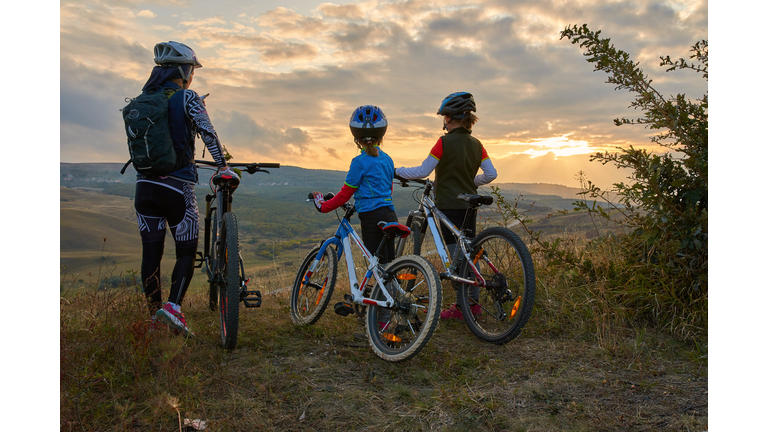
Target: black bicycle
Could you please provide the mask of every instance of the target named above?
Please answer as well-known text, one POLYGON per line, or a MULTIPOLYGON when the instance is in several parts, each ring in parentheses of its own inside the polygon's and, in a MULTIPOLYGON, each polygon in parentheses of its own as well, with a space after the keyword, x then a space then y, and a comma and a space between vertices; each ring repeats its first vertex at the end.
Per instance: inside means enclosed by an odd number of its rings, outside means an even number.
MULTIPOLYGON (((209 183, 212 193, 206 195, 206 210, 204 222, 204 252, 197 252, 197 269, 205 263, 209 286, 209 307, 212 312, 218 307, 220 318, 221 341, 224 348, 230 350, 236 348, 239 316, 239 303, 243 302, 248 308, 261 306, 261 293, 257 290, 248 290, 249 279, 245 279, 243 262, 239 252, 238 231, 236 216, 231 210, 233 195, 236 185, 232 185, 232 180, 216 176, 214 171, 209 183)), ((227 163, 230 168, 242 167, 241 172, 252 174, 259 172, 270 173, 263 168, 280 168, 280 163, 227 163)), ((218 170, 216 163, 212 161, 194 160, 198 168, 218 170)))

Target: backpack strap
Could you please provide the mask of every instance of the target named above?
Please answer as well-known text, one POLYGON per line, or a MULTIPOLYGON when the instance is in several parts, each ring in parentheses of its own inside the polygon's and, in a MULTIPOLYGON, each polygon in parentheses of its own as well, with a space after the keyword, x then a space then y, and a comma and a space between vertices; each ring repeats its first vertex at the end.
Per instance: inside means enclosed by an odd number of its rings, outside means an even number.
POLYGON ((124 173, 129 165, 132 163, 132 159, 130 160, 128 160, 123 167, 120 172, 121 175, 124 175, 124 173))

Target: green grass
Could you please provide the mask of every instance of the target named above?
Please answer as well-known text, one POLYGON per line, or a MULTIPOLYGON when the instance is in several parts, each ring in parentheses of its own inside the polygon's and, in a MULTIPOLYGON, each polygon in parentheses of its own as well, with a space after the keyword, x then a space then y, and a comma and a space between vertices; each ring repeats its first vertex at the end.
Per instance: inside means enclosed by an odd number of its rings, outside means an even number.
MULTIPOLYGON (((462 322, 442 322, 428 346, 415 358, 397 365, 379 359, 364 340, 352 336, 365 328, 356 318, 337 316, 329 309, 315 326, 294 326, 289 319, 288 291, 265 294, 263 308, 241 309, 238 347, 230 353, 219 347, 218 316, 208 311, 204 289, 191 290, 182 307, 197 337, 189 340, 165 332, 147 333, 148 313, 143 296, 133 286, 103 291, 72 287, 64 281, 60 313, 61 430, 178 430, 178 419, 203 419, 215 431, 266 430, 280 431, 333 430, 474 430, 577 431, 600 430, 705 430, 707 426, 707 350, 650 328, 626 328, 609 321, 601 329, 590 319, 576 320, 573 302, 554 302, 564 294, 553 288, 538 298, 533 315, 522 335, 503 347, 483 343, 473 336, 462 322)), ((331 302, 338 301, 345 290, 340 283, 331 302)))

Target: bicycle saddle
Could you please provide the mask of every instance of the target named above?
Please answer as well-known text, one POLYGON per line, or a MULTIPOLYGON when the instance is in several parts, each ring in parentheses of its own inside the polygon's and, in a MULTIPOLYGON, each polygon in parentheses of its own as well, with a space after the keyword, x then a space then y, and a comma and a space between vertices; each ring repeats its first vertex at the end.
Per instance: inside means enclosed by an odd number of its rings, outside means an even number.
POLYGON ((460 194, 456 198, 463 200, 472 206, 489 205, 493 203, 493 197, 473 194, 460 194))
POLYGON ((397 222, 390 222, 380 221, 377 225, 386 233, 390 233, 394 236, 399 236, 404 238, 410 235, 411 231, 408 227, 397 222))

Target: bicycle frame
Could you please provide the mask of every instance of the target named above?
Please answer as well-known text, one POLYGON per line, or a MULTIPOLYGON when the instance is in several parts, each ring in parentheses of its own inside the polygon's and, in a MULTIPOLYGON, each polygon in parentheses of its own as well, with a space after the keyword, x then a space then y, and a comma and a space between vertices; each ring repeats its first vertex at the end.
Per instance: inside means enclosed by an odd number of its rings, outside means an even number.
POLYGON ((367 250, 358 234, 354 230, 349 221, 355 210, 353 206, 346 204, 341 207, 346 209, 346 213, 341 222, 334 236, 325 241, 322 245, 315 260, 310 266, 303 282, 306 283, 319 265, 326 249, 332 245, 337 247, 337 258, 341 259, 344 254, 352 298, 348 300, 356 304, 374 305, 387 308, 394 306, 394 300, 387 289, 380 273, 378 256, 372 254, 367 250), (369 263, 363 280, 359 282, 355 270, 355 264, 352 255, 352 241, 357 246, 369 263), (385 301, 378 301, 365 296, 362 288, 370 279, 375 279, 386 299, 385 301))
MULTIPOLYGON (((211 222, 213 213, 215 210, 217 223, 221 223, 224 213, 231 211, 231 193, 228 187, 218 187, 214 189, 214 195, 206 194, 206 212, 204 220, 204 245, 203 258, 207 265, 207 273, 210 280, 217 275, 218 260, 212 260, 210 256, 211 244, 211 222), (212 206, 214 199, 216 204, 212 206)), ((216 233, 220 231, 219 227, 216 227, 216 233)))
MULTIPOLYGON (((427 226, 432 234, 433 241, 437 252, 444 266, 446 271, 439 273, 441 279, 448 279, 456 282, 481 287, 487 284, 475 265, 478 259, 483 258, 493 270, 497 271, 491 262, 485 257, 478 256, 472 259, 469 254, 471 240, 461 231, 438 209, 429 195, 432 185, 432 181, 426 180, 418 210, 409 212, 409 218, 427 222, 427 226), (454 253, 453 260, 448 254, 438 222, 446 227, 457 240, 458 247, 454 253), (476 279, 467 279, 456 274, 459 270, 461 258, 465 258, 476 279)), ((401 241, 395 256, 401 256, 404 242, 401 241)), ((422 226, 422 234, 425 230, 422 226)))
MULTIPOLYGON (((206 273, 210 282, 221 282, 222 278, 219 270, 220 264, 216 258, 210 256, 212 242, 218 242, 218 236, 220 232, 220 226, 212 227, 211 222, 215 213, 217 224, 221 224, 224 214, 231 211, 232 207, 234 189, 226 181, 220 185, 212 185, 212 179, 209 185, 213 194, 207 194, 205 198, 206 202, 206 208, 204 222, 204 249, 202 253, 198 252, 198 256, 200 256, 198 268, 204 263, 206 264, 206 273), (217 239, 211 239, 215 232, 217 239)), ((245 167, 247 172, 251 174, 258 172, 269 172, 261 168, 280 168, 278 163, 228 163, 229 167, 245 167)), ((197 165, 206 165, 198 168, 217 169, 215 162, 200 160, 194 160, 197 165)), ((244 278, 244 266, 240 256, 239 261, 241 281, 240 287, 241 291, 247 282, 244 278)), ((245 306, 250 306, 248 301, 245 306)))

